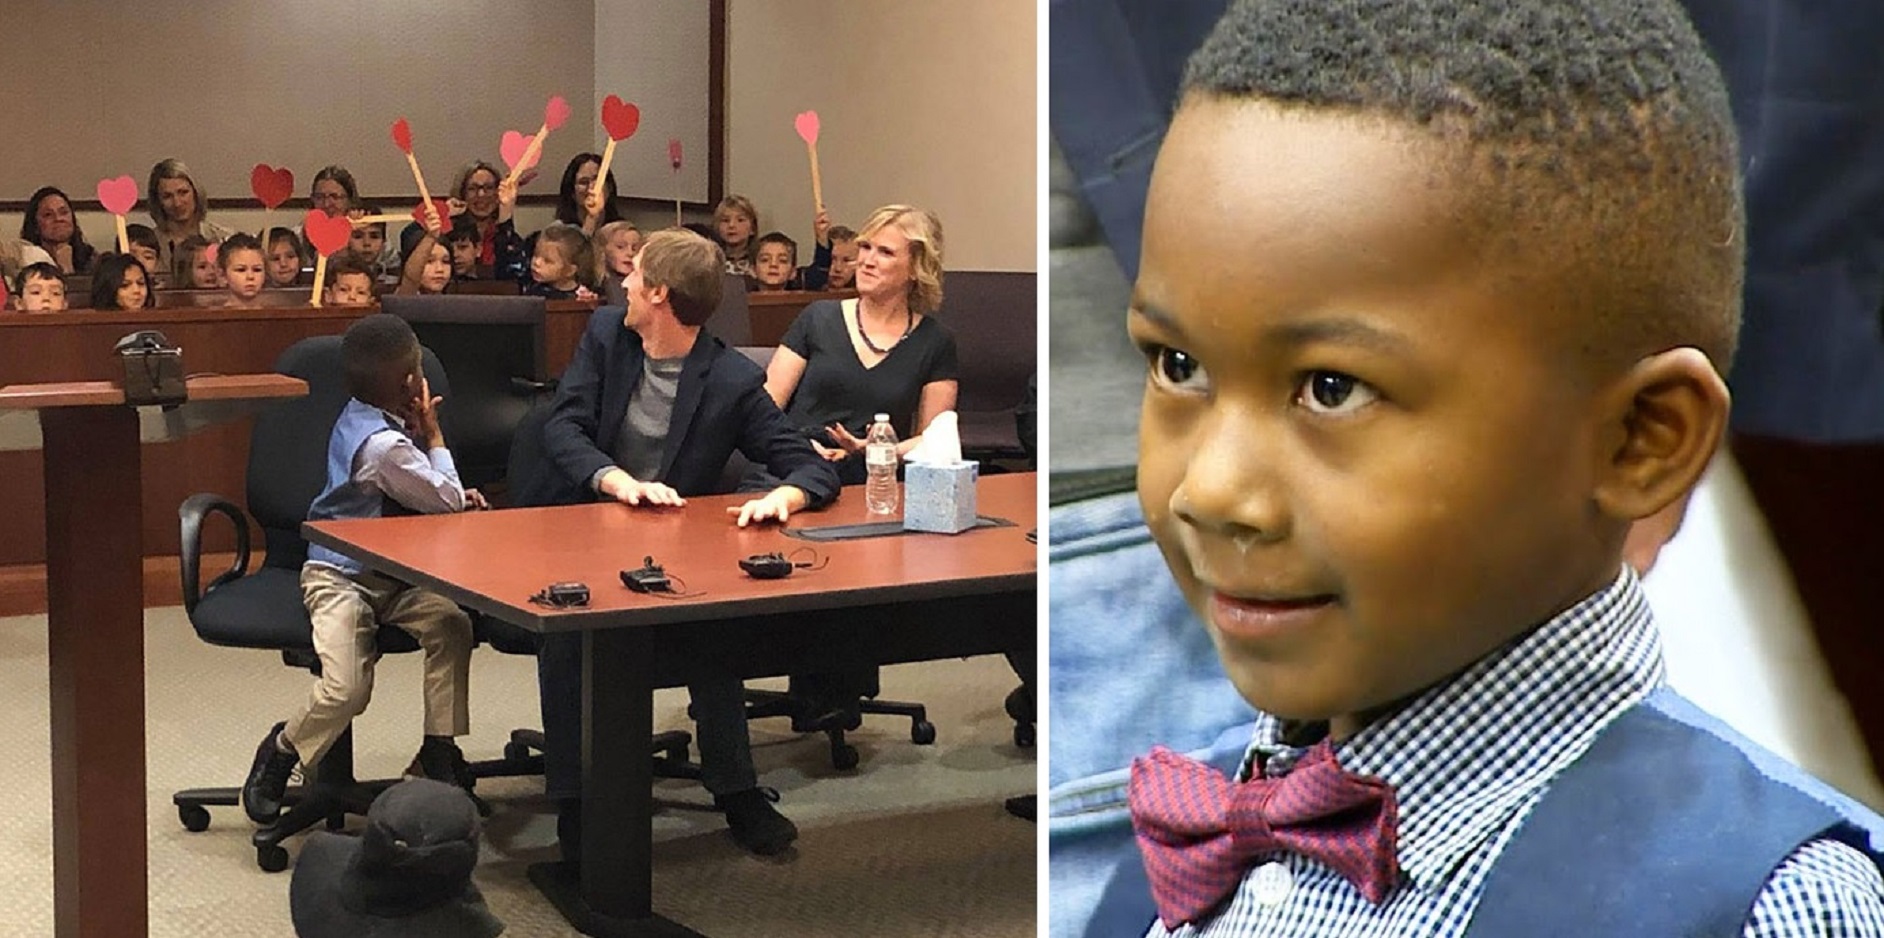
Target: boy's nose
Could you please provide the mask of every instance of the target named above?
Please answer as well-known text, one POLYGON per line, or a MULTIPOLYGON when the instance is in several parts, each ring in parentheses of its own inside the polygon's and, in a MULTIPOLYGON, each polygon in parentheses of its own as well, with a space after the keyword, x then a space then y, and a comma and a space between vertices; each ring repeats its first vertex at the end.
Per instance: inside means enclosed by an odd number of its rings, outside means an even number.
POLYGON ((1274 445, 1249 430, 1246 421, 1232 417, 1215 423, 1236 425, 1214 430, 1209 427, 1195 439, 1179 485, 1174 489, 1169 506, 1176 517, 1203 533, 1233 538, 1244 544, 1274 543, 1288 538, 1291 521, 1283 486, 1276 473, 1274 445))

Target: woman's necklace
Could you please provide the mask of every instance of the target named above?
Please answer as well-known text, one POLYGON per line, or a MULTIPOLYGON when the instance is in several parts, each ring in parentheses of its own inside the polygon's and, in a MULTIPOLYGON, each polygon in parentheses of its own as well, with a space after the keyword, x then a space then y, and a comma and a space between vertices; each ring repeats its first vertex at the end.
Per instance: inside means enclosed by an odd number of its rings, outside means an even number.
POLYGON ((887 355, 890 349, 895 347, 913 331, 914 321, 912 312, 905 307, 906 325, 904 330, 896 340, 890 343, 888 348, 880 347, 872 341, 865 327, 862 317, 863 311, 860 304, 857 313, 857 326, 858 332, 867 348, 879 355, 887 355))

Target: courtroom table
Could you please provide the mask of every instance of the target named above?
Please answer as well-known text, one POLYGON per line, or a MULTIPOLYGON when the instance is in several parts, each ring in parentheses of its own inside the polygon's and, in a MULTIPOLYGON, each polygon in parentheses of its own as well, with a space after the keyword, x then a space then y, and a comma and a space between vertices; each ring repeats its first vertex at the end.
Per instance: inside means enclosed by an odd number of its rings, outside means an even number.
POLYGON ((0 451, 43 451, 47 560, 55 933, 62 938, 99 938, 146 935, 148 917, 146 829, 145 692, 140 515, 142 443, 172 439, 252 410, 274 399, 305 395, 305 382, 275 374, 190 378, 186 383, 190 402, 172 408, 126 407, 122 387, 101 381, 0 386, 0 451))
MULTIPOLYGON (((1036 526, 1035 474, 985 476, 978 483, 979 513, 1014 523, 952 535, 906 534, 825 543, 796 539, 774 524, 736 528, 725 511, 750 496, 695 497, 682 509, 633 508, 612 504, 306 523, 306 540, 353 556, 369 568, 427 588, 489 616, 540 632, 580 630, 583 644, 583 859, 580 884, 570 881, 555 863, 531 867, 531 879, 577 927, 592 935, 694 935, 654 912, 651 897, 652 773, 645 746, 653 731, 652 691, 705 675, 733 673, 742 678, 1003 652, 1036 641, 1036 551, 1025 535, 1036 526), (774 581, 752 580, 736 564, 741 557, 808 546, 829 564, 774 581), (684 584, 680 597, 663 597, 631 592, 619 580, 619 571, 640 566, 649 554, 684 584), (592 590, 590 607, 558 610, 532 605, 528 598, 550 582, 582 581, 592 590)), ((792 530, 867 520, 861 486, 846 488, 833 507, 792 516, 792 530)))

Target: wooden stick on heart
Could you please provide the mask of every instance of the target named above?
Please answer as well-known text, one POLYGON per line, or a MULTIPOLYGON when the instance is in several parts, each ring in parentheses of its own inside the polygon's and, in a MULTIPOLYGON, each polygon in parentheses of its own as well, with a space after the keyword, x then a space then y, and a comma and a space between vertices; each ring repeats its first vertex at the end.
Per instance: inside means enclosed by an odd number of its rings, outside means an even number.
POLYGON ((432 199, 413 151, 413 143, 410 127, 406 119, 402 117, 394 122, 391 132, 394 142, 403 152, 420 193, 423 204, 432 204, 432 199))
POLYGON ((570 112, 569 104, 560 96, 553 96, 546 105, 543 124, 538 132, 531 140, 530 144, 517 164, 512 167, 504 182, 514 184, 525 168, 533 164, 540 158, 542 146, 550 131, 559 128, 566 120, 570 112))
POLYGON ((800 112, 795 118, 794 125, 797 132, 807 145, 815 207, 817 212, 823 212, 825 208, 821 192, 821 182, 817 149, 817 142, 820 130, 820 118, 815 110, 800 112))
POLYGON ((617 143, 632 136, 638 128, 640 114, 637 105, 624 102, 616 95, 610 94, 604 100, 601 112, 601 119, 609 138, 602 155, 596 179, 591 187, 586 201, 585 210, 591 214, 600 214, 606 194, 606 183, 617 143))
POLYGON ((115 217, 119 249, 120 253, 129 253, 128 229, 125 217, 138 201, 138 192, 135 180, 128 175, 102 180, 97 184, 96 193, 102 206, 115 217))
POLYGON ((674 175, 675 187, 675 228, 682 227, 682 198, 680 190, 680 173, 682 166, 682 145, 679 138, 670 138, 668 145, 670 164, 674 175))

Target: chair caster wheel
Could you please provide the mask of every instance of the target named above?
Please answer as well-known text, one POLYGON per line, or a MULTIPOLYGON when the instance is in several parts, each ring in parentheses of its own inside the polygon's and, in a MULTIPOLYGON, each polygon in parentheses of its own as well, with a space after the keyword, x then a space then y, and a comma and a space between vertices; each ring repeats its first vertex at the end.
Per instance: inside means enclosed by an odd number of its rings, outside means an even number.
POLYGON ((527 761, 531 755, 531 748, 525 744, 513 741, 505 744, 502 751, 503 759, 510 763, 519 763, 527 761))
POLYGON ((263 871, 273 873, 284 871, 288 866, 289 860, 287 850, 277 845, 257 845, 256 850, 257 864, 263 871))
POLYGON ((207 809, 197 805, 178 805, 178 811, 179 819, 185 829, 191 832, 202 832, 210 826, 211 817, 207 809))
POLYGON ((1030 724, 1016 724, 1013 733, 1013 739, 1016 746, 1020 748, 1032 748, 1036 742, 1035 727, 1030 724))
POLYGON ((835 768, 842 770, 850 770, 856 768, 861 760, 857 748, 846 743, 838 743, 832 745, 831 754, 831 760, 835 768))
POLYGON ((936 729, 933 723, 924 720, 913 722, 910 737, 913 743, 917 745, 928 745, 934 743, 936 736, 936 729))

